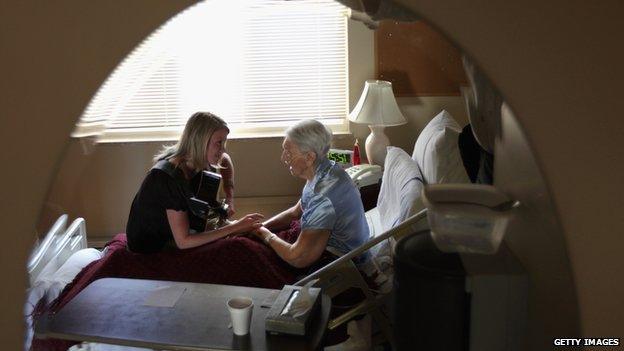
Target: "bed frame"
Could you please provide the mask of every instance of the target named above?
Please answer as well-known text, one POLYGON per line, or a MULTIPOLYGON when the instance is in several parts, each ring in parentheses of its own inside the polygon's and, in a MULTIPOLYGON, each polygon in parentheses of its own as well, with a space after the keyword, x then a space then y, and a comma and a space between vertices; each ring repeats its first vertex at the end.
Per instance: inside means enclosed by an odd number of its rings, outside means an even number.
POLYGON ((87 237, 85 220, 82 218, 75 219, 70 226, 66 228, 68 216, 63 213, 57 220, 40 243, 33 251, 27 263, 27 268, 31 285, 36 281, 42 278, 48 277, 58 270, 69 257, 74 253, 82 249, 87 248, 87 237))

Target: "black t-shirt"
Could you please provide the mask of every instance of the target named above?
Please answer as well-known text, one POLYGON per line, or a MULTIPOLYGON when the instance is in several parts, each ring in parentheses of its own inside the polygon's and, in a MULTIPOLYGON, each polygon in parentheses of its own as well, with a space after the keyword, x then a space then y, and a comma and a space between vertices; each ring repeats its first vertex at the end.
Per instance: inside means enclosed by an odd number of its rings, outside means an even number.
POLYGON ((204 221, 189 211, 188 200, 191 196, 190 192, 198 182, 198 177, 193 177, 190 182, 185 179, 180 169, 174 169, 174 178, 162 169, 152 168, 146 176, 132 203, 126 229, 128 247, 132 252, 148 253, 157 252, 163 250, 166 244, 174 239, 166 214, 166 210, 184 211, 189 215, 190 228, 196 231, 203 231, 204 221))

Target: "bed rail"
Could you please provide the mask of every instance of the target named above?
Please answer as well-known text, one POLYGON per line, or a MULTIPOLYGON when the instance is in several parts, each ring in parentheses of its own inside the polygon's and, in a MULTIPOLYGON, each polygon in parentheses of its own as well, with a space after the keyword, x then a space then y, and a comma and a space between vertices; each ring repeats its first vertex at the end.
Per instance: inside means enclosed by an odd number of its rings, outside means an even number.
POLYGON ((379 307, 383 304, 386 294, 374 294, 351 259, 360 255, 374 246, 391 237, 397 238, 420 231, 419 222, 426 217, 427 210, 424 209, 410 217, 395 227, 377 236, 355 249, 298 281, 294 285, 302 286, 315 279, 320 280, 314 285, 322 288, 332 298, 350 288, 355 288, 361 290, 365 297, 363 301, 347 311, 329 321, 327 329, 333 329, 361 314, 370 313, 380 328, 386 339, 394 346, 393 334, 388 319, 379 307))
POLYGON ((51 258, 56 254, 59 247, 55 244, 66 231, 66 228, 68 219, 68 215, 62 214, 56 221, 43 239, 32 252, 27 264, 27 270, 32 283, 39 275, 51 258))
POLYGON ((46 238, 44 242, 45 246, 41 245, 41 250, 38 249, 36 256, 32 261, 34 265, 32 271, 29 264, 29 271, 31 284, 35 282, 39 277, 44 277, 52 275, 72 254, 82 249, 87 247, 87 237, 85 220, 82 218, 77 218, 72 223, 64 232, 64 227, 59 227, 59 231, 55 232, 51 239, 46 238))
POLYGON ((295 283, 294 285, 301 286, 310 281, 319 277, 319 276, 340 266, 354 258, 360 255, 374 246, 391 237, 398 238, 411 233, 418 231, 417 226, 419 221, 426 218, 427 209, 424 209, 419 212, 409 217, 404 221, 395 227, 382 233, 364 244, 344 255, 327 265, 319 269, 295 283))
POLYGON ((72 223, 67 230, 65 235, 62 240, 59 244, 60 248, 59 257, 61 264, 67 260, 72 254, 82 249, 87 248, 87 240, 86 223, 84 218, 76 218, 72 223))

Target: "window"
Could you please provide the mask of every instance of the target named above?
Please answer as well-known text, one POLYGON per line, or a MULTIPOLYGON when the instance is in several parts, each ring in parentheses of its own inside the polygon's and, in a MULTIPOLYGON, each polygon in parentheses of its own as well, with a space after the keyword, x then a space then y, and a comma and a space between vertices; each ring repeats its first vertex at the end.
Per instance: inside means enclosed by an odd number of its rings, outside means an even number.
POLYGON ((196 111, 207 111, 215 113, 227 121, 234 135, 281 132, 285 127, 305 118, 316 118, 336 131, 347 130, 348 96, 347 33, 347 8, 330 0, 210 0, 195 5, 175 16, 153 33, 122 61, 100 88, 85 110, 72 135, 78 137, 97 135, 101 142, 177 139, 188 117, 196 111))

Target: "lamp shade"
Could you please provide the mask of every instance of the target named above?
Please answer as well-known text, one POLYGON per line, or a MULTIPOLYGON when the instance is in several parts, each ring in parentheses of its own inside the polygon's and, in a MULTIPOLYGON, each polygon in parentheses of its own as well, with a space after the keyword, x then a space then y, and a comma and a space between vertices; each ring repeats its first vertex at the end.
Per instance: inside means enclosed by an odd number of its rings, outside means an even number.
POLYGON ((366 80, 364 88, 361 96, 355 107, 349 115, 349 120, 356 123, 377 126, 393 126, 405 124, 406 120, 400 110, 394 96, 391 82, 379 80, 366 80))

